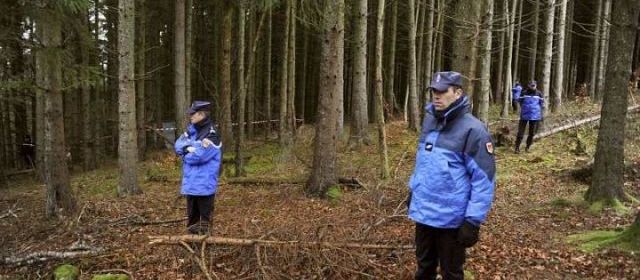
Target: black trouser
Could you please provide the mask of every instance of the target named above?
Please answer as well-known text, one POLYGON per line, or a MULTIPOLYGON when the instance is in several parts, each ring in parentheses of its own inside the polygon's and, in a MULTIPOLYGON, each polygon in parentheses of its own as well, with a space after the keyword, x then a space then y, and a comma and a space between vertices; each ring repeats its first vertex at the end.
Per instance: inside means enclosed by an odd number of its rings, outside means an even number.
POLYGON ((526 143, 526 148, 529 149, 533 142, 533 140, 535 133, 536 133, 539 122, 538 120, 520 120, 519 123, 516 141, 516 150, 519 150, 519 148, 523 138, 527 124, 529 125, 529 131, 526 143))
POLYGON ((464 279, 464 274, 463 265, 465 261, 465 247, 457 241, 457 235, 458 229, 443 229, 431 227, 416 222, 416 255, 418 267, 415 276, 415 280, 425 280, 423 279, 435 280, 437 275, 437 268, 439 263, 441 272, 443 280, 460 279, 464 279))
POLYGON ((196 224, 201 221, 208 223, 211 219, 211 214, 214 208, 214 202, 215 194, 208 196, 196 196, 188 195, 186 196, 187 204, 187 212, 188 220, 187 227, 196 224))

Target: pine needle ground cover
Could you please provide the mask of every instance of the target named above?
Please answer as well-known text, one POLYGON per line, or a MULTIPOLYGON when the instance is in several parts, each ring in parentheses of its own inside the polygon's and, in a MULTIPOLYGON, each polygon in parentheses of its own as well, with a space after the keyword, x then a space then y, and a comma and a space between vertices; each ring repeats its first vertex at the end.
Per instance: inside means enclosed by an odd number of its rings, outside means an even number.
MULTIPOLYGON (((620 246, 606 246, 600 251, 603 237, 628 238, 624 230, 633 220, 638 204, 628 203, 623 206, 633 211, 620 212, 606 207, 595 213, 581 198, 588 185, 584 180, 574 178, 569 171, 585 165, 593 154, 596 128, 583 128, 553 135, 535 143, 531 152, 515 155, 510 146, 496 149, 498 181, 494 206, 486 225, 482 226, 480 243, 468 251, 466 274, 478 279, 632 279, 640 277, 639 256, 620 246), (567 240, 568 236, 595 230, 606 231, 600 234, 567 240), (587 148, 579 155, 575 153, 579 142, 587 148)), ((407 193, 407 181, 413 168, 417 135, 406 131, 404 122, 388 124, 391 179, 379 181, 377 147, 373 145, 352 150, 344 143, 338 147, 340 176, 358 178, 364 186, 360 188, 337 186, 330 189, 330 199, 313 199, 306 196, 302 188, 310 167, 313 128, 302 126, 295 145, 284 157, 276 142, 251 141, 245 154, 251 156, 246 165, 247 179, 256 183, 232 183, 233 166, 227 163, 216 198, 213 231, 216 236, 254 239, 316 241, 335 243, 351 242, 394 245, 413 244, 414 226, 407 218, 403 202, 407 193), (267 177, 284 181, 275 185, 271 179, 259 182, 267 177)), ((96 256, 66 260, 51 260, 22 266, 0 265, 0 279, 35 279, 51 274, 59 264, 70 263, 80 268, 84 280, 104 270, 120 269, 130 272, 138 279, 205 279, 188 252, 179 246, 149 246, 148 235, 184 235, 185 201, 179 194, 180 162, 169 152, 154 154, 138 169, 144 194, 125 198, 116 197, 117 169, 115 165, 92 172, 74 174, 72 184, 81 201, 79 214, 56 221, 48 220, 44 217, 42 184, 25 178, 14 181, 9 188, 0 190, 0 211, 12 210, 17 215, 0 219, 2 256, 14 256, 42 250, 63 250, 79 240, 105 250, 96 256)), ((290 278, 353 279, 411 279, 415 267, 414 250, 380 250, 309 247, 255 247, 207 246, 204 253, 208 268, 221 279, 268 277, 274 279, 290 278)), ((629 125, 627 147, 628 168, 625 189, 631 196, 640 196, 640 126, 636 120, 629 125)))

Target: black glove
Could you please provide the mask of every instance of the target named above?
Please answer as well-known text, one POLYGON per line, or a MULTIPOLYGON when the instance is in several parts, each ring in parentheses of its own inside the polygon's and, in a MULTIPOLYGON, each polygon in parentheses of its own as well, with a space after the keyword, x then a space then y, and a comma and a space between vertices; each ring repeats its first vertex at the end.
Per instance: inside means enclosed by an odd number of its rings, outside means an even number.
POLYGON ((407 199, 407 211, 410 207, 412 197, 412 193, 413 192, 409 191, 407 199))
POLYGON ((462 226, 458 229, 458 234, 457 238, 460 243, 466 248, 470 247, 476 244, 479 238, 479 232, 480 228, 467 221, 465 221, 462 226))

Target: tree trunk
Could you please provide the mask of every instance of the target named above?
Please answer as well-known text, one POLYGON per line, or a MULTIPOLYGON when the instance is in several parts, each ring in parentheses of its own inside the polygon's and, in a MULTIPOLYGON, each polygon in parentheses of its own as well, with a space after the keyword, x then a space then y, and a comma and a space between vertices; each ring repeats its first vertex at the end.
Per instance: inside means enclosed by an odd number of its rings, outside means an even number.
POLYGON ((592 58, 590 70, 591 70, 591 73, 589 85, 589 93, 591 97, 592 101, 596 102, 598 94, 596 92, 598 81, 598 76, 599 70, 598 66, 601 43, 602 32, 601 31, 602 27, 603 7, 603 0, 598 0, 597 5, 598 5, 597 10, 596 16, 594 18, 595 29, 594 33, 593 42, 591 58, 592 58))
POLYGON ((238 66, 237 81, 239 89, 236 112, 237 129, 235 137, 235 176, 237 177, 244 176, 243 161, 241 152, 245 136, 245 115, 246 94, 245 73, 245 9, 243 4, 239 4, 238 15, 237 54, 237 64, 238 66))
POLYGON ((444 36, 444 15, 446 4, 445 0, 438 0, 438 8, 437 25, 436 29, 437 39, 437 46, 434 53, 435 63, 434 72, 441 71, 443 70, 443 57, 442 53, 444 36))
POLYGON ((222 29, 223 34, 222 45, 223 52, 221 74, 221 84, 220 101, 221 105, 220 126, 224 143, 231 143, 231 139, 233 139, 232 130, 232 125, 231 108, 232 104, 231 97, 231 74, 232 52, 231 48, 232 32, 233 28, 232 23, 233 10, 229 3, 225 0, 224 9, 224 15, 222 29))
POLYGON ((553 112, 557 112, 561 108, 562 102, 563 87, 564 79, 565 67, 564 63, 565 55, 564 53, 565 49, 565 36, 566 26, 567 4, 567 0, 561 0, 560 7, 559 22, 558 31, 557 50, 556 55, 557 55, 555 72, 555 80, 554 84, 553 97, 553 107, 552 105, 553 112))
MULTIPOLYGON (((503 81, 504 75, 504 55, 506 50, 505 45, 508 32, 505 23, 504 27, 500 27, 501 31, 499 37, 499 45, 498 49, 499 53, 496 76, 496 80, 494 96, 494 103, 500 104, 504 91, 503 87, 505 82, 503 81)), ((503 0, 502 11, 502 18, 506 23, 508 16, 508 7, 505 7, 503 0)))
POLYGON ((338 103, 338 96, 343 95, 344 33, 344 0, 328 0, 324 3, 322 51, 321 58, 318 115, 316 119, 316 135, 314 143, 314 155, 312 172, 306 185, 306 192, 312 195, 321 197, 325 196, 327 189, 337 183, 336 161, 337 157, 337 143, 338 107, 343 105, 338 103))
POLYGON ((136 99, 134 79, 135 53, 134 49, 135 45, 135 3, 132 1, 119 1, 119 17, 118 40, 119 66, 119 134, 118 161, 120 169, 120 178, 118 188, 118 195, 123 196, 141 193, 137 180, 137 155, 138 151, 137 147, 136 114, 136 99))
POLYGON ((533 16, 534 17, 531 37, 532 39, 530 47, 529 45, 530 50, 529 65, 529 80, 532 81, 536 79, 536 71, 538 41, 539 26, 540 10, 540 5, 539 1, 535 1, 534 6, 535 6, 533 16))
POLYGON ((504 82, 502 100, 502 111, 501 115, 503 118, 507 118, 509 114, 509 110, 511 106, 511 96, 509 92, 512 86, 512 66, 514 38, 514 32, 515 16, 518 0, 510 1, 504 0, 504 7, 506 16, 505 18, 507 22, 506 29, 508 33, 506 55, 506 59, 505 64, 506 68, 504 72, 504 82), (511 8, 511 14, 508 13, 509 6, 509 2, 513 2, 511 8))
POLYGON ((288 83, 288 69, 289 41, 291 21, 290 9, 291 1, 287 0, 286 3, 286 12, 285 29, 283 32, 283 43, 282 50, 280 78, 279 107, 279 142, 282 148, 290 145, 291 136, 288 129, 287 111, 288 105, 288 93, 287 89, 288 83))
POLYGON ((545 20, 545 42, 543 54, 543 60, 542 81, 542 85, 541 89, 543 94, 544 100, 543 117, 548 115, 550 101, 549 103, 550 91, 551 71, 553 48, 553 42, 554 18, 555 10, 554 6, 557 0, 546 0, 545 4, 545 8, 547 12, 545 20))
POLYGON ((266 39, 266 53, 265 58, 266 64, 265 66, 266 70, 264 91, 265 97, 265 114, 266 118, 265 133, 265 138, 269 138, 271 134, 272 130, 272 126, 271 122, 272 118, 272 104, 271 100, 272 92, 272 28, 272 10, 273 9, 269 8, 268 13, 268 19, 266 39))
POLYGON ((480 72, 480 89, 479 108, 477 116, 480 120, 486 124, 488 124, 489 118, 489 99, 491 92, 491 86, 490 82, 491 72, 492 36, 492 27, 494 7, 494 0, 483 0, 484 7, 484 11, 486 11, 483 17, 483 25, 482 30, 484 30, 483 34, 482 43, 481 65, 480 72))
POLYGON ((424 0, 416 0, 416 13, 418 16, 416 19, 417 24, 416 29, 416 37, 417 41, 416 48, 416 68, 417 92, 419 103, 418 103, 420 108, 423 108, 422 104, 424 103, 422 92, 424 82, 423 80, 424 62, 423 58, 424 46, 425 21, 426 21, 427 6, 424 0))
POLYGON ((396 100, 396 94, 394 90, 395 84, 396 51, 397 33, 398 2, 400 1, 393 1, 392 11, 389 35, 388 49, 386 58, 387 62, 385 69, 386 71, 386 76, 384 86, 384 93, 386 101, 386 105, 383 105, 383 108, 386 112, 388 117, 392 116, 395 112, 395 108, 397 107, 396 100))
POLYGON ((145 113, 145 101, 146 63, 146 22, 146 15, 145 0, 138 0, 137 3, 138 7, 137 12, 137 34, 136 38, 137 42, 137 49, 136 56, 137 60, 136 65, 136 113, 137 137, 138 159, 142 161, 145 159, 146 143, 146 135, 145 124, 146 120, 145 113))
POLYGON ((525 82, 519 77, 520 73, 520 49, 521 33, 522 25, 523 11, 524 1, 519 1, 519 10, 517 14, 518 21, 516 27, 516 32, 514 44, 515 44, 514 49, 515 53, 513 58, 514 60, 514 64, 512 80, 514 82, 525 82))
MULTIPOLYGON (((94 111, 92 108, 96 108, 92 102, 92 93, 89 82, 90 78, 89 70, 83 70, 82 73, 81 91, 82 133, 82 148, 83 170, 86 171, 92 170, 96 168, 96 159, 94 150, 95 142, 93 133, 95 129, 95 125, 96 121, 94 111)), ((89 67, 91 62, 89 55, 90 50, 84 45, 80 45, 81 61, 83 67, 89 67)), ((86 20, 81 21, 88 25, 86 20)), ((86 14, 84 14, 84 19, 86 19, 86 14)))
POLYGON ((382 66, 384 31, 384 12, 385 0, 378 0, 377 14, 376 35, 375 47, 376 52, 374 58, 375 62, 374 67, 375 75, 374 79, 375 87, 376 117, 376 121, 378 128, 378 146, 381 162, 381 177, 384 179, 389 177, 388 154, 384 114, 383 105, 383 83, 382 66))
POLYGON ((354 43, 353 68, 354 66, 353 77, 352 104, 352 119, 351 142, 358 146, 364 143, 368 145, 370 141, 367 130, 368 122, 368 116, 367 81, 367 26, 368 0, 357 0, 355 4, 355 20, 353 28, 354 43))
POLYGON ((187 105, 185 84, 186 86, 185 73, 186 68, 185 41, 185 0, 175 0, 175 16, 174 39, 174 52, 175 56, 174 61, 175 73, 174 71, 175 101, 175 113, 176 131, 178 135, 186 130, 186 109, 187 105))
POLYGON ((608 82, 605 78, 608 61, 609 53, 609 49, 610 39, 609 41, 611 24, 610 25, 611 17, 611 12, 612 0, 606 0, 604 1, 602 25, 601 29, 602 33, 600 37, 601 41, 599 51, 600 51, 598 67, 598 74, 597 81, 598 81, 595 93, 595 100, 598 101, 602 100, 604 93, 605 84, 608 82))
POLYGON ((61 88, 62 82, 62 68, 61 53, 62 49, 61 40, 62 31, 61 20, 51 15, 53 11, 53 7, 46 7, 49 13, 36 19, 37 25, 41 27, 38 32, 42 48, 36 51, 37 66, 36 70, 39 84, 38 88, 42 90, 41 96, 44 100, 43 142, 44 146, 43 153, 44 161, 43 168, 46 187, 46 217, 55 217, 60 210, 66 214, 75 212, 77 204, 70 187, 69 175, 65 158, 65 147, 63 109, 63 100, 61 88))
POLYGON ((186 0, 185 17, 185 107, 193 101, 192 84, 193 45, 193 0, 186 0))
POLYGON ((295 139, 295 98, 296 86, 295 82, 296 68, 296 17, 296 0, 289 0, 289 21, 290 25, 288 49, 288 53, 287 61, 288 65, 287 70, 287 109, 286 113, 287 123, 287 132, 289 136, 291 144, 295 139))
POLYGON ((607 64, 606 77, 607 94, 603 94, 603 103, 601 111, 601 118, 595 157, 592 183, 585 196, 586 200, 591 202, 600 201, 611 203, 615 200, 627 200, 623 190, 624 180, 624 158, 625 126, 628 101, 629 79, 631 72, 632 56, 634 40, 634 35, 637 29, 638 9, 637 1, 629 0, 617 0, 613 10, 610 49, 612 62, 607 64))
POLYGON ((416 71, 417 67, 416 62, 416 23, 414 18, 415 12, 415 0, 408 0, 409 5, 408 12, 408 25, 409 23, 408 46, 408 76, 409 105, 408 109, 409 119, 409 130, 419 131, 420 127, 420 123, 418 103, 419 103, 417 92, 416 75, 417 75, 416 71))
POLYGON ((423 74, 424 85, 418 90, 423 91, 428 86, 431 81, 433 70, 434 59, 433 55, 434 35, 434 30, 435 6, 435 0, 427 0, 426 4, 428 9, 428 13, 426 23, 427 25, 425 49, 424 76, 423 74))

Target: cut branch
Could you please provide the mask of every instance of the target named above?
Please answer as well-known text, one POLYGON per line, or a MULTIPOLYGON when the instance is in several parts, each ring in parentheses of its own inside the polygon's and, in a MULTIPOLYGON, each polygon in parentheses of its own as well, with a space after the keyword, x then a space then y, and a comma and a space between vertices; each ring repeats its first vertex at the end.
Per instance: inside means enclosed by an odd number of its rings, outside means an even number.
POLYGON ((24 265, 29 265, 38 262, 42 262, 54 259, 69 259, 85 257, 90 256, 94 256, 98 254, 104 250, 97 248, 91 248, 91 249, 79 251, 75 251, 71 250, 67 251, 41 251, 32 253, 22 257, 17 256, 7 257, 0 260, 0 265, 15 265, 19 266, 24 265))
MULTIPOLYGON (((225 182, 226 184, 249 185, 302 185, 306 183, 306 179, 300 178, 289 178, 267 177, 235 177, 233 178, 228 178, 225 182)), ((365 188, 366 190, 366 185, 361 182, 361 181, 354 177, 342 177, 338 179, 338 183, 344 186, 355 188, 365 188)))

